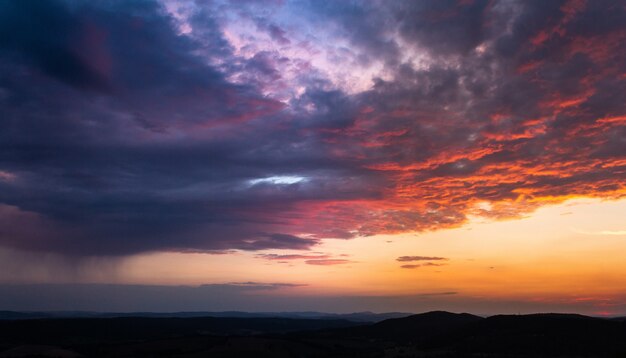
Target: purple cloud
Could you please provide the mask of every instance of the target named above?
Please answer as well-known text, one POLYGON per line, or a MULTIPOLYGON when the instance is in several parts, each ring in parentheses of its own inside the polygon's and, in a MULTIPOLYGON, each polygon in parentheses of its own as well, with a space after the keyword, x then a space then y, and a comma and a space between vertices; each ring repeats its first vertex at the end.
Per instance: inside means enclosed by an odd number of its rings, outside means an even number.
POLYGON ((495 218, 513 217, 573 196, 616 198, 624 196, 625 77, 626 52, 623 27, 626 10, 613 2, 422 1, 418 3, 271 2, 272 12, 260 12, 256 3, 197 4, 183 20, 175 17, 159 2, 78 3, 60 0, 3 2, 0 9, 0 43, 0 207, 0 247, 76 255, 123 255, 147 251, 216 252, 280 249, 308 250, 327 238, 347 238, 458 227, 472 214, 495 218), (490 202, 490 209, 478 207, 477 203, 490 202), (180 21, 190 28, 181 35, 180 21), (305 28, 317 29, 314 37, 305 28))

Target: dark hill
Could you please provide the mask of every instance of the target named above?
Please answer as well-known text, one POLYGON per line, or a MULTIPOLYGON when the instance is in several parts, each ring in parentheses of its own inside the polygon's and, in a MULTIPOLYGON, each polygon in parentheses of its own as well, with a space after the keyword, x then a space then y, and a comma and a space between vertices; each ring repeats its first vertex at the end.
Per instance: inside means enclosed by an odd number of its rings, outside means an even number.
POLYGON ((448 334, 468 325, 483 320, 481 317, 465 313, 458 314, 441 311, 434 311, 426 313, 413 315, 403 318, 389 319, 367 327, 358 327, 354 329, 362 329, 368 336, 383 339, 391 339, 401 341, 408 341, 417 342, 424 341, 443 334, 448 334))
POLYGON ((52 344, 50 345, 124 341, 154 339, 200 335, 224 336, 235 335, 272 334, 355 326, 357 323, 343 320, 319 319, 262 318, 225 318, 209 317, 187 318, 160 318, 126 317, 124 318, 86 318, 54 319, 10 320, 0 321, 0 346, 13 346, 17 344, 52 344))
POLYGON ((153 357, 157 356, 180 357, 321 357, 508 357, 626 357, 626 322, 576 315, 558 314, 502 315, 484 318, 468 314, 457 314, 445 312, 431 312, 402 318, 390 319, 375 324, 363 325, 354 322, 328 319, 242 318, 218 318, 214 317, 194 318, 100 318, 11 320, 0 321, 0 357, 44 350, 58 352, 65 350, 90 357, 153 357))
POLYGON ((413 315, 407 317, 388 319, 372 325, 359 326, 322 332, 320 334, 326 336, 333 336, 354 339, 362 339, 395 342, 406 344, 413 344, 426 342, 440 336, 451 334, 470 324, 483 320, 484 318, 466 313, 458 314, 440 311, 435 311, 426 313, 413 315))
POLYGON ((445 312, 430 312, 402 318, 386 320, 373 325, 331 330, 320 333, 313 333, 328 339, 359 340, 363 342, 374 342, 385 351, 402 351, 409 356, 436 356, 448 354, 455 356, 476 356, 553 357, 626 357, 626 322, 569 314, 500 315, 487 318, 483 318, 469 314, 456 314, 445 312))
POLYGON ((497 315, 476 322, 442 339, 432 341, 427 345, 432 348, 454 347, 457 352, 476 353, 533 355, 598 356, 626 356, 626 324, 622 322, 571 314, 533 314, 529 315, 497 315))

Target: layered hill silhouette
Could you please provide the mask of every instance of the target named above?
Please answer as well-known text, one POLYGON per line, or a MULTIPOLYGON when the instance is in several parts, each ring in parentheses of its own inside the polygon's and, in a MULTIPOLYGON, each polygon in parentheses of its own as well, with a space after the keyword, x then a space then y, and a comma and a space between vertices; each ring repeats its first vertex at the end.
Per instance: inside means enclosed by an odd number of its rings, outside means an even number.
POLYGON ((444 335, 450 334, 470 324, 483 320, 481 317, 465 313, 459 314, 441 311, 434 311, 426 313, 413 315, 406 317, 385 320, 374 324, 327 331, 318 333, 321 335, 372 340, 387 341, 402 343, 412 343, 425 342, 444 335))
POLYGON ((109 318, 20 319, 0 321, 0 357, 52 356, 61 352, 67 356, 112 357, 139 357, 146 356, 191 357, 201 356, 224 357, 460 357, 626 357, 626 322, 621 319, 605 319, 566 314, 499 315, 486 318, 465 313, 459 314, 437 311, 369 323, 332 319, 194 317, 186 318, 125 317, 109 318))
POLYGON ((626 356, 626 323, 610 320, 570 314, 533 314, 531 315, 500 315, 490 317, 475 323, 465 330, 449 336, 439 342, 433 342, 434 346, 454 346, 457 351, 498 353, 513 352, 531 355, 601 356, 626 356))

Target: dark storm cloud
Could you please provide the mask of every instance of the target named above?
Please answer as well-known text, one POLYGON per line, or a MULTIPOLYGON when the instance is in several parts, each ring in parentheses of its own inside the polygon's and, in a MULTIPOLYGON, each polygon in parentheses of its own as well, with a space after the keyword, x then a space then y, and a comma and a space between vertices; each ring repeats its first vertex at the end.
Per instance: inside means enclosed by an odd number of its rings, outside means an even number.
MULTIPOLYGON (((236 130, 228 127, 281 110, 277 102, 266 99, 249 86, 230 84, 222 73, 205 64, 191 52, 208 47, 224 59, 230 56, 222 41, 209 37, 213 42, 198 44, 176 34, 172 22, 160 7, 151 2, 133 3, 116 2, 96 5, 33 1, 4 5, 2 15, 13 20, 1 23, 12 36, 3 38, 0 63, 3 94, 0 166, 16 180, 0 180, 0 200, 3 204, 2 244, 29 250, 50 250, 76 254, 113 254, 151 250, 226 249, 259 250, 268 248, 305 249, 318 241, 280 233, 269 233, 256 222, 281 221, 279 217, 262 219, 255 214, 286 210, 291 206, 289 188, 281 193, 259 185, 250 186, 247 180, 281 173, 285 164, 298 158, 281 157, 285 139, 259 136, 255 128, 236 130), (175 134, 218 125, 217 139, 176 141, 175 134), (104 89, 87 70, 101 70, 108 90, 100 94, 81 91, 85 88, 104 89), (85 40, 98 48, 91 52, 82 47, 82 37, 89 36, 91 30, 99 41, 85 40), (33 13, 48 27, 31 25, 33 13), (266 202, 266 197, 284 196, 285 202, 266 202), (19 226, 7 225, 9 221, 25 223, 19 226), (271 156, 264 156, 263 150, 273 151, 271 156), (57 61, 68 68, 55 68, 57 61)), ((207 29, 211 22, 207 21, 202 29, 219 34, 218 28, 207 29)), ((307 168, 306 162, 295 169, 307 168)), ((258 61, 249 64, 258 67, 258 61)))
MULTIPOLYGON (((210 4, 198 5, 187 20, 193 29, 189 36, 179 34, 179 24, 157 2, 109 2, 15 1, 0 4, 0 45, 0 245, 19 249, 81 255, 120 255, 148 251, 225 252, 229 250, 310 249, 326 238, 343 238, 454 227, 464 223, 479 201, 492 202, 495 209, 479 211, 487 217, 510 217, 548 203, 574 195, 613 198, 623 195, 625 179, 624 104, 626 89, 624 28, 626 9, 609 1, 459 1, 308 3, 295 6, 311 23, 330 32, 363 65, 382 63, 386 74, 369 89, 352 95, 317 73, 299 80, 302 92, 285 102, 273 98, 267 91, 287 82, 281 66, 293 60, 276 49, 261 49, 247 57, 239 55, 224 33, 224 17, 210 4), (405 59, 415 54, 420 60, 414 63, 405 59)), ((255 25, 281 46, 293 45, 292 28, 275 23, 264 15, 249 15, 255 25)), ((255 13, 255 4, 246 3, 244 11, 255 13)))
POLYGON ((0 32, 4 34, 0 39, 0 47, 14 56, 22 56, 26 60, 37 66, 45 73, 59 80, 78 87, 103 90, 107 87, 106 79, 87 59, 81 56, 83 52, 81 48, 81 31, 84 24, 70 13, 65 5, 55 2, 24 0, 26 1, 6 1, 0 4, 0 32))
POLYGON ((485 14, 489 1, 485 0, 462 1, 456 0, 424 0, 413 2, 399 2, 393 9, 401 35, 406 42, 418 44, 420 48, 435 54, 447 55, 452 54, 463 55, 478 46, 486 36, 487 25, 485 14))

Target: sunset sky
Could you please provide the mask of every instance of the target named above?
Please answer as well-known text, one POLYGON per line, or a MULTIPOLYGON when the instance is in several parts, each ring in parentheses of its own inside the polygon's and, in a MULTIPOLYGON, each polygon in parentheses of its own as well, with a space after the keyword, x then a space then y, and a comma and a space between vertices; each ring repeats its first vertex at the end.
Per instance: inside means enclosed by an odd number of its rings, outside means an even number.
POLYGON ((323 311, 327 312, 444 310, 477 313, 576 312, 595 315, 626 315, 626 2, 621 0, 470 0, 362 1, 278 0, 136 1, 23 0, 0 2, 0 310, 183 311, 323 311))

